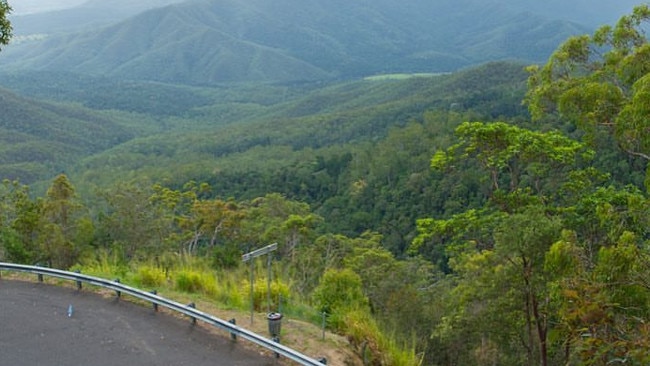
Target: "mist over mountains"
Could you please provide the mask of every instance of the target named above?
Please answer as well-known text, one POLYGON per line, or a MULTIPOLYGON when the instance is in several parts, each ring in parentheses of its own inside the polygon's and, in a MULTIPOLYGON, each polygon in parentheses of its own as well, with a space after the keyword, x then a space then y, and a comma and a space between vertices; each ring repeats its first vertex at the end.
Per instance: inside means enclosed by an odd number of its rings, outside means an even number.
POLYGON ((28 4, 18 7, 11 19, 14 29, 14 35, 19 38, 34 35, 48 35, 67 32, 84 31, 97 28, 118 22, 147 10, 165 6, 170 4, 182 2, 184 0, 141 0, 136 2, 125 0, 114 0, 109 2, 98 0, 89 0, 85 1, 75 0, 60 0, 52 2, 41 0, 39 4, 34 0, 32 5, 28 4), (26 9, 23 14, 20 9, 26 9))
POLYGON ((620 0, 616 1, 598 0, 548 0, 544 1, 530 0, 519 0, 517 1, 503 1, 519 11, 526 11, 543 16, 550 19, 565 20, 585 25, 591 27, 597 27, 606 24, 613 24, 623 15, 630 13, 634 6, 641 4, 643 0, 620 0))
POLYGON ((580 24, 569 20, 611 17, 614 12, 632 9, 632 2, 570 2, 550 1, 542 5, 532 2, 466 0, 405 3, 397 0, 361 0, 353 2, 336 0, 250 0, 245 2, 233 0, 195 0, 182 3, 172 0, 152 0, 135 3, 122 1, 107 3, 94 0, 70 9, 14 18, 15 31, 21 38, 0 56, 0 71, 63 71, 117 78, 203 85, 226 82, 287 82, 349 78, 381 73, 409 72, 447 72, 489 61, 506 59, 541 63, 567 36, 589 32, 593 24, 580 24), (42 34, 35 40, 27 41, 29 34, 42 34))
POLYGON ((28 14, 40 13, 65 9, 80 5, 86 1, 84 0, 22 0, 18 1, 8 1, 13 10, 12 13, 20 16, 28 14))

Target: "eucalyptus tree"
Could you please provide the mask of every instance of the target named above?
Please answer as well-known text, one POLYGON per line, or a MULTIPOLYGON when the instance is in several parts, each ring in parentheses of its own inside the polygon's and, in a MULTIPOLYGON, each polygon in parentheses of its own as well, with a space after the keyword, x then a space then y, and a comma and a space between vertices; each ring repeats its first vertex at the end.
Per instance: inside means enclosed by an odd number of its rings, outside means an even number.
POLYGON ((544 66, 530 66, 529 88, 526 101, 534 119, 540 119, 552 113, 567 119, 586 132, 588 139, 596 139, 599 133, 604 133, 613 136, 618 146, 629 155, 650 161, 650 121, 647 117, 650 113, 650 44, 645 32, 650 16, 650 8, 647 4, 635 7, 632 13, 621 18, 615 26, 603 26, 591 35, 583 35, 570 38, 555 51, 544 66))
POLYGON ((418 221, 419 234, 412 243, 410 254, 421 254, 434 259, 450 276, 446 279, 452 284, 449 305, 433 333, 433 337, 446 344, 451 353, 465 353, 457 362, 477 364, 552 364, 559 348, 549 337, 552 329, 553 304, 548 302, 547 279, 549 275, 544 269, 544 257, 546 252, 558 238, 563 225, 557 204, 563 201, 562 189, 582 161, 588 161, 593 154, 584 144, 569 138, 556 131, 543 132, 528 130, 503 122, 488 123, 476 122, 464 122, 455 130, 459 141, 447 149, 437 151, 431 159, 431 167, 436 170, 450 171, 470 160, 483 170, 485 190, 489 192, 489 200, 482 209, 471 209, 446 219, 427 218, 418 221))

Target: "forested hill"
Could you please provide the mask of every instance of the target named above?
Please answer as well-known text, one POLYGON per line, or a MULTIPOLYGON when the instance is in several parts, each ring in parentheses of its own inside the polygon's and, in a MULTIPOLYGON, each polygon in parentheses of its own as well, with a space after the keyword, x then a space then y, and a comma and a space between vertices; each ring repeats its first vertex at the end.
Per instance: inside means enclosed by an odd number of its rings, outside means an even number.
POLYGON ((133 137, 133 134, 110 118, 103 117, 95 112, 77 107, 68 107, 46 103, 20 97, 4 89, 0 89, 0 161, 0 176, 4 178, 19 179, 24 182, 31 182, 51 177, 53 173, 64 171, 72 166, 81 157, 96 153, 123 142, 133 137))
POLYGON ((418 77, 402 80, 365 80, 335 84, 309 92, 285 102, 270 105, 230 104, 197 109, 191 112, 195 124, 186 120, 179 127, 196 129, 183 131, 177 129, 144 138, 139 138, 83 160, 71 176, 81 185, 108 187, 120 180, 147 182, 162 182, 173 187, 181 187, 188 181, 204 182, 212 185, 212 194, 221 198, 250 199, 274 192, 311 204, 314 210, 325 217, 332 230, 349 234, 362 232, 372 227, 386 235, 394 250, 400 253, 415 233, 414 219, 429 212, 452 213, 467 205, 481 203, 481 193, 459 181, 453 183, 439 175, 432 184, 429 160, 436 147, 447 145, 457 124, 467 119, 494 120, 500 118, 525 118, 527 112, 520 102, 524 92, 526 75, 521 64, 496 63, 448 75, 418 77), (237 122, 224 126, 218 125, 219 115, 245 116, 237 122), (450 187, 456 187, 454 193, 449 192, 450 187))
POLYGON ((91 31, 48 37, 39 41, 23 42, 8 48, 0 60, 3 70, 28 69, 70 71, 121 78, 196 84, 205 84, 229 81, 278 81, 317 80, 395 72, 446 72, 492 60, 513 59, 540 63, 566 36, 585 33, 586 29, 574 23, 549 19, 528 12, 516 10, 501 1, 463 0, 407 3, 398 0, 362 1, 284 0, 275 1, 196 0, 148 11, 119 23, 91 31))
MULTIPOLYGON (((215 158, 229 160, 232 154, 268 147, 291 146, 298 151, 309 148, 326 148, 338 144, 383 139, 391 127, 406 124, 412 118, 420 118, 428 108, 474 109, 485 115, 510 115, 523 109, 516 98, 520 97, 525 75, 522 64, 500 63, 448 75, 429 76, 399 80, 385 78, 326 84, 257 84, 202 88, 145 82, 125 82, 103 77, 81 76, 69 73, 36 72, 0 76, 0 84, 12 89, 22 97, 5 90, 2 94, 3 157, 0 166, 4 178, 15 179, 28 183, 44 180, 61 171, 72 172, 73 163, 92 156, 85 164, 92 170, 93 182, 104 186, 127 176, 136 177, 145 169, 153 180, 167 178, 173 165, 183 172, 183 164, 206 167, 192 170, 192 177, 177 176, 173 180, 181 184, 183 179, 199 179, 212 170, 215 158)), ((237 194, 244 186, 234 186, 227 194, 237 194)), ((86 168, 73 169, 82 173, 86 168)), ((256 167, 244 164, 249 170, 256 167)))

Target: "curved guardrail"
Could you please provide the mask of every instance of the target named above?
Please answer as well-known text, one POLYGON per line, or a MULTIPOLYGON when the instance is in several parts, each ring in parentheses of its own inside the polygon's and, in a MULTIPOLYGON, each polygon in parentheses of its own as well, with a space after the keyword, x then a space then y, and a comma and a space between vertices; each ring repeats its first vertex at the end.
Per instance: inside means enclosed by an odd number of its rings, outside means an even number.
POLYGON ((322 366, 323 362, 309 357, 279 343, 231 323, 195 309, 192 304, 186 305, 170 300, 153 293, 144 291, 116 282, 88 275, 43 267, 22 265, 0 262, 0 270, 24 272, 36 274, 40 276, 45 275, 77 282, 77 286, 81 289, 81 282, 113 290, 118 294, 127 294, 152 303, 154 307, 162 306, 191 317, 193 321, 200 320, 206 323, 230 332, 233 337, 240 337, 303 365, 322 366))

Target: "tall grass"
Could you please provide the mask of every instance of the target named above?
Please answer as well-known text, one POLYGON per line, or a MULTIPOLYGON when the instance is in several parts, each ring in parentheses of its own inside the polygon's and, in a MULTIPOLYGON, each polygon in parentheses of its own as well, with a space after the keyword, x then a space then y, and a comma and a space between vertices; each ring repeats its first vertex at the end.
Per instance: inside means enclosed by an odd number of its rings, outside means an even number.
POLYGON ((94 258, 86 258, 82 264, 76 265, 71 268, 72 271, 79 271, 85 274, 102 278, 111 279, 117 279, 124 280, 128 275, 131 268, 121 260, 121 254, 103 250, 98 252, 94 258))
POLYGON ((242 294, 241 285, 241 276, 229 272, 225 273, 219 273, 219 278, 217 288, 216 286, 215 300, 227 309, 244 309, 249 303, 248 298, 242 294))
POLYGON ((142 264, 135 269, 135 274, 132 275, 133 282, 139 287, 151 289, 157 289, 163 287, 166 283, 166 277, 165 273, 162 268, 151 264, 142 264))
POLYGON ((417 355, 415 351, 415 347, 405 347, 397 343, 394 338, 381 331, 376 322, 367 311, 359 310, 344 314, 346 327, 345 332, 349 337, 352 343, 361 349, 362 355, 369 364, 373 364, 377 363, 388 366, 417 366, 421 365, 422 361, 417 355))
MULTIPOLYGON (((277 279, 274 280, 269 283, 267 278, 257 278, 253 284, 253 300, 254 308, 258 311, 264 310, 268 308, 273 311, 277 311, 279 307, 281 298, 288 299, 290 296, 290 290, 288 285, 277 279)), ((250 302, 251 285, 250 280, 242 280, 241 283, 240 292, 242 297, 248 297, 250 302)))
POLYGON ((213 297, 217 294, 217 283, 215 274, 199 270, 184 269, 174 273, 174 283, 177 290, 189 293, 198 293, 213 297))

